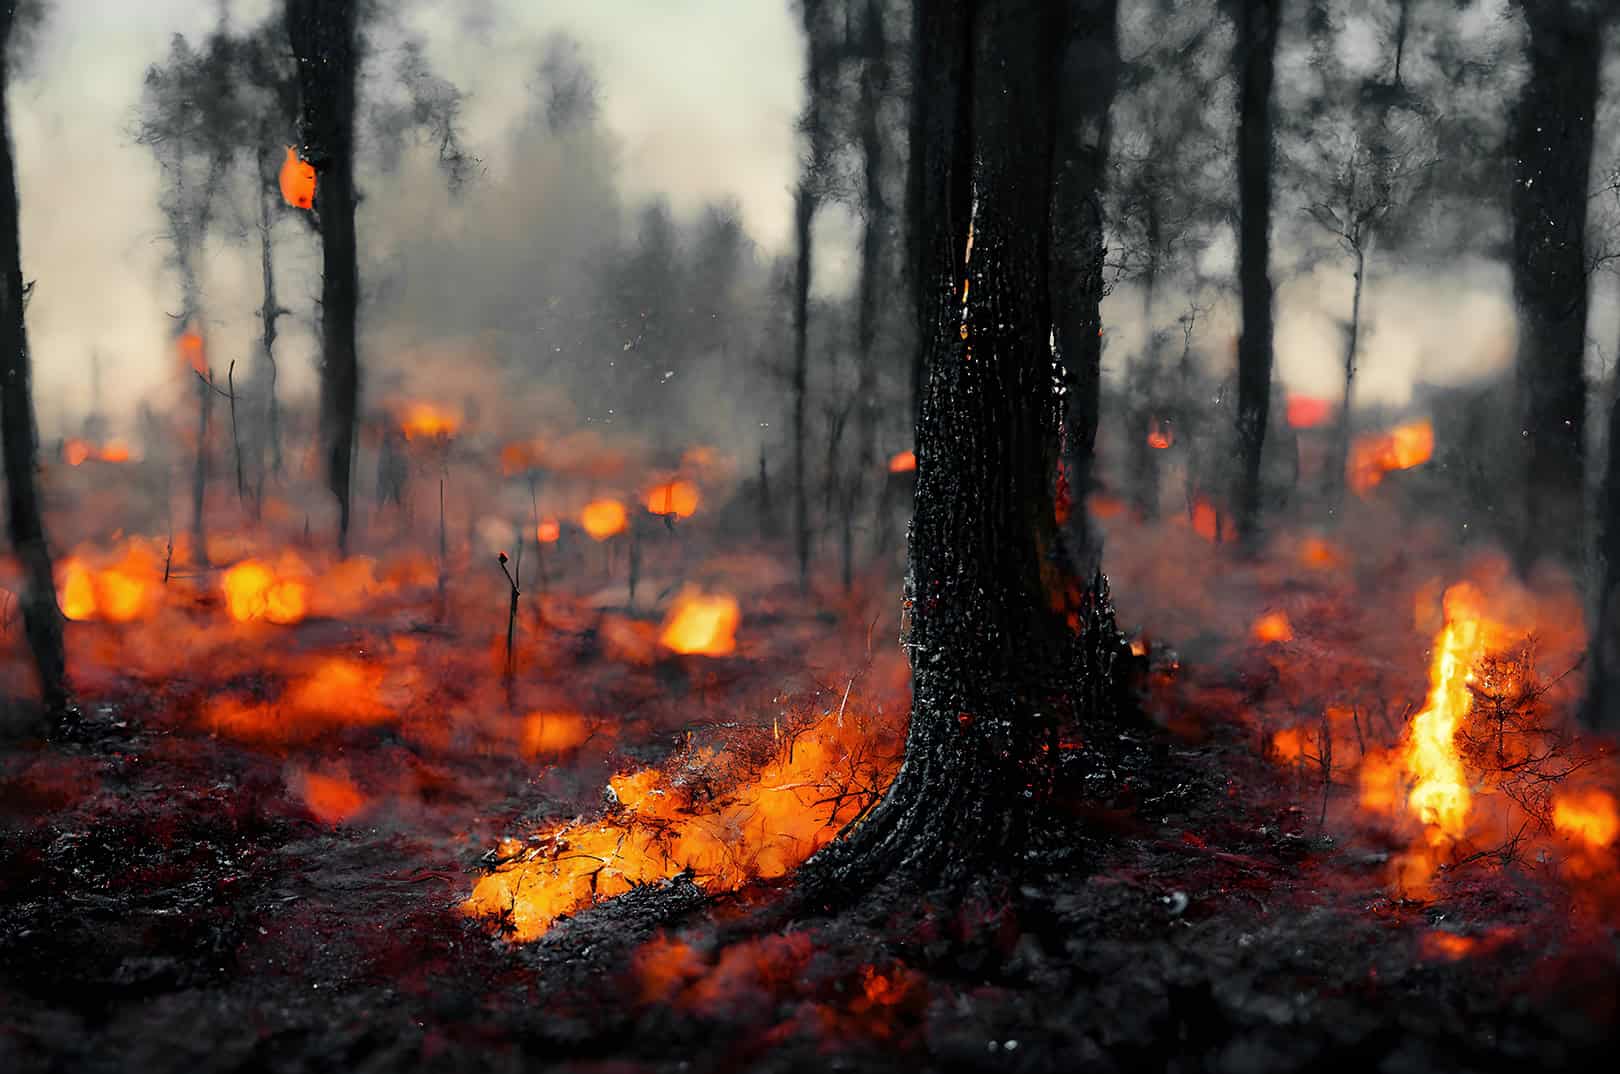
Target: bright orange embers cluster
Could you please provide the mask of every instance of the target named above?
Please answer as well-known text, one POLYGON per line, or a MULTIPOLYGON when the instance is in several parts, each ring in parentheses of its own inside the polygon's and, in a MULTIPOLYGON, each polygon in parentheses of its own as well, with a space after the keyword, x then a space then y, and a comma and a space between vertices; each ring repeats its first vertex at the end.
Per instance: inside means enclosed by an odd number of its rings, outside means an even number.
POLYGON ((1351 489, 1362 496, 1380 484, 1389 472, 1414 468, 1426 462, 1432 457, 1434 448, 1434 433, 1431 421, 1423 420, 1402 425, 1385 432, 1357 437, 1351 448, 1346 477, 1351 489))
POLYGON ((895 454, 888 460, 888 472, 893 473, 902 473, 915 471, 917 463, 915 453, 909 449, 895 454))
POLYGON ((735 651, 735 633, 740 620, 739 604, 734 597, 723 594, 705 594, 690 588, 678 595, 664 622, 660 635, 660 644, 673 652, 689 655, 722 656, 735 651))
POLYGON ((407 402, 399 408, 398 419, 400 427, 407 440, 430 440, 447 439, 455 435, 460 428, 462 421, 460 414, 428 402, 407 402))
POLYGON ((1146 441, 1149 447, 1156 450, 1164 450, 1173 446, 1174 440, 1173 432, 1168 422, 1161 423, 1157 418, 1150 420, 1149 430, 1146 441))
POLYGON ((300 159, 295 148, 288 145, 279 176, 279 187, 286 203, 296 208, 307 210, 312 208, 316 190, 316 171, 312 165, 300 159))
POLYGON ((752 880, 781 877, 804 861, 858 815, 870 798, 848 789, 885 787, 896 760, 891 752, 874 748, 874 730, 852 712, 839 710, 790 735, 780 735, 766 763, 751 763, 745 749, 690 749, 657 769, 646 769, 613 777, 608 786, 615 809, 598 822, 563 824, 529 840, 507 839, 498 850, 506 863, 480 880, 461 908, 468 915, 492 920, 519 942, 543 936, 557 918, 689 868, 706 890, 732 890, 752 880))

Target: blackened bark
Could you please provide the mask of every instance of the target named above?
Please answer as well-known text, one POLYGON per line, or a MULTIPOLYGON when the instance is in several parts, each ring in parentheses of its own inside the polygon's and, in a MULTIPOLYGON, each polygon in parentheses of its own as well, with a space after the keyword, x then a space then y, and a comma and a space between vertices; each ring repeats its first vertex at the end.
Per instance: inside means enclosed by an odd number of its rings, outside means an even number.
POLYGON ((877 336, 879 295, 891 220, 884 184, 885 155, 879 111, 889 85, 888 53, 882 0, 866 0, 861 39, 862 63, 858 127, 863 162, 865 219, 862 239, 857 318, 857 357, 858 363, 856 448, 843 515, 843 581, 846 592, 853 586, 853 520, 865 494, 869 474, 875 474, 878 407, 875 345, 877 336))
POLYGON ((1239 82, 1238 176, 1240 209, 1239 238, 1239 268, 1243 330, 1239 341, 1237 434, 1241 455, 1241 474, 1237 494, 1236 515, 1240 538, 1252 549, 1259 540, 1262 486, 1262 456, 1269 417, 1273 355, 1273 296, 1269 268, 1269 225, 1271 216, 1274 148, 1271 104, 1281 0, 1235 0, 1235 16, 1237 27, 1236 63, 1239 82))
POLYGON ((881 804, 805 867, 806 891, 827 902, 859 892, 885 876, 952 881, 1016 860, 1054 775, 1058 691, 1068 632, 1051 599, 1057 541, 1053 489, 1058 455, 1060 410, 1051 351, 1050 240, 1053 144, 1065 24, 1061 7, 1036 0, 943 0, 924 5, 916 45, 928 77, 913 133, 913 152, 924 155, 921 279, 929 281, 930 329, 923 341, 926 382, 916 440, 918 463, 907 594, 914 700, 903 765, 881 804))
POLYGON ((1351 313, 1347 328, 1346 349, 1344 359, 1344 387, 1339 419, 1334 468, 1331 476, 1333 495, 1342 500, 1348 478, 1347 474, 1350 446, 1352 435, 1352 413, 1360 329, 1361 309, 1366 267, 1366 251, 1359 243, 1354 249, 1353 295, 1351 313))
POLYGON ((264 365, 260 373, 266 400, 266 433, 269 456, 268 469, 273 474, 280 475, 283 465, 278 394, 279 371, 276 363, 274 347, 278 334, 277 322, 283 311, 277 299, 272 240, 275 206, 276 175, 275 146, 265 145, 259 149, 258 170, 260 180, 258 229, 260 234, 262 287, 261 326, 261 355, 264 365))
POLYGON ((197 370, 195 390, 197 394, 198 418, 192 488, 191 560, 194 566, 206 568, 209 564, 206 541, 206 494, 209 470, 208 461, 208 443, 212 402, 212 387, 208 375, 197 370))
POLYGON ((1069 514, 1068 540, 1079 578, 1088 580, 1100 556, 1100 546, 1084 504, 1091 491, 1100 400, 1101 302, 1104 295, 1104 189, 1109 148, 1109 114, 1118 78, 1117 0, 1070 0, 1068 45, 1062 67, 1053 183, 1052 302, 1054 336, 1064 369, 1067 390, 1063 451, 1064 471, 1074 505, 1069 514))
POLYGON ((832 147, 828 97, 833 87, 831 5, 825 0, 801 0, 807 47, 807 105, 801 125, 809 146, 795 196, 795 237, 797 257, 793 297, 792 326, 794 337, 794 361, 792 373, 792 415, 795 546, 801 591, 808 591, 811 549, 807 456, 808 452, 808 319, 813 267, 812 225, 821 203, 832 147))
POLYGON ((34 662, 41 699, 48 712, 60 715, 69 704, 61 615, 56 600, 53 571, 36 477, 37 431, 31 391, 31 374, 24 313, 25 292, 20 264, 19 203, 9 124, 7 93, 9 77, 8 49, 13 17, 12 4, 0 4, 0 270, 5 274, 0 283, 0 437, 6 483, 8 536, 23 573, 24 592, 20 596, 24 629, 34 662))
POLYGON ((360 382, 355 328, 359 295, 353 166, 354 120, 359 49, 356 0, 287 0, 286 21, 298 68, 304 158, 315 168, 317 179, 315 203, 323 251, 321 405, 323 442, 328 485, 339 505, 339 553, 347 553, 351 511, 353 454, 356 442, 360 382))
POLYGON ((1520 326, 1517 373, 1524 458, 1523 513, 1518 529, 1517 560, 1524 569, 1541 555, 1550 555, 1578 568, 1583 554, 1586 392, 1584 365, 1588 277, 1585 240, 1589 174, 1599 91, 1602 44, 1600 5, 1586 0, 1537 0, 1520 4, 1529 28, 1528 70, 1515 115, 1511 198, 1513 281, 1520 326))

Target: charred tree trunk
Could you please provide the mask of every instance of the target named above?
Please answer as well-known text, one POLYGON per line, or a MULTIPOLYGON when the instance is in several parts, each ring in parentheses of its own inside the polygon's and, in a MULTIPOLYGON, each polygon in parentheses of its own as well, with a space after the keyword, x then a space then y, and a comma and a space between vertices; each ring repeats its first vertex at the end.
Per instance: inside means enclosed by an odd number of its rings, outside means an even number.
POLYGON ((1344 390, 1339 419, 1338 437, 1335 454, 1335 466, 1331 478, 1334 498, 1342 500, 1348 478, 1347 472, 1352 430, 1352 408, 1358 349, 1361 309, 1366 267, 1366 251, 1358 245, 1354 252, 1355 262, 1351 313, 1347 328, 1346 348, 1344 360, 1344 390))
POLYGON ((926 386, 917 433, 917 488, 907 592, 914 700, 903 765, 882 803, 806 866, 807 889, 816 900, 848 897, 886 876, 952 881, 1016 860, 1053 778, 1059 683, 1068 633, 1050 598, 1057 541, 1053 494, 1061 407, 1054 387, 1049 283, 1053 144, 1065 24, 1062 8, 1039 0, 945 0, 924 5, 916 44, 926 76, 912 150, 923 155, 927 230, 917 268, 933 309, 925 347, 926 386))
POLYGON ((37 431, 31 391, 31 374, 24 313, 26 293, 20 264, 19 205, 7 103, 9 42, 13 18, 12 5, 0 3, 0 270, 5 273, 0 285, 0 446, 3 450, 8 534, 24 578, 21 611, 25 633, 34 661, 41 699, 49 713, 60 714, 67 708, 68 695, 61 615, 56 600, 53 572, 36 475, 37 431))
POLYGON ((1269 229, 1272 202, 1273 154, 1271 104, 1281 0, 1237 0, 1235 11, 1238 32, 1236 54, 1240 86, 1238 156, 1240 214, 1239 237, 1239 269, 1243 328, 1239 343, 1237 436, 1242 457, 1236 508, 1238 530, 1247 547, 1254 548, 1259 538, 1262 490, 1262 458, 1268 421, 1273 361, 1273 296, 1269 268, 1269 229))
POLYGON ((258 227, 260 243, 263 300, 260 313, 262 326, 261 353, 264 365, 260 373, 265 395, 265 434, 268 442, 263 446, 269 453, 268 469, 272 474, 279 475, 283 467, 278 390, 279 371, 276 362, 274 348, 278 333, 277 322, 284 311, 278 304, 274 268, 272 231, 274 220, 276 179, 273 149, 267 145, 259 150, 258 170, 260 178, 258 227))
POLYGON ((1084 505, 1091 491, 1100 400, 1101 302, 1104 295, 1104 212, 1102 199, 1109 148, 1109 113, 1118 77, 1117 0, 1070 0, 1068 45, 1062 68, 1053 184, 1052 305, 1054 334, 1067 386, 1063 446, 1064 471, 1074 505, 1069 514, 1068 540, 1079 578, 1089 578, 1100 557, 1100 545, 1084 505))
POLYGON ((338 551, 347 553, 352 501, 352 471, 358 420, 359 381, 356 324, 359 293, 353 163, 355 97, 359 47, 356 0, 287 0, 286 20, 297 63, 305 160, 314 166, 317 178, 314 210, 318 218, 323 254, 321 404, 322 432, 328 485, 339 508, 338 551))
POLYGON ((192 496, 191 559, 194 566, 206 568, 209 564, 206 543, 206 494, 208 478, 208 443, 212 402, 212 388, 208 374, 198 370, 196 374, 198 420, 192 484, 192 496))
POLYGON ((890 219, 884 184, 885 156, 879 109, 889 86, 888 53, 882 0, 866 0, 861 45, 863 55, 858 122, 863 165, 865 221, 862 239, 857 318, 857 358, 859 365, 857 389, 857 430, 855 456, 843 511, 843 581, 846 592, 853 587, 853 519, 864 497, 869 474, 875 472, 878 410, 875 348, 878 324, 878 306, 890 219))
POLYGON ((1588 276, 1585 239, 1589 173, 1600 84, 1602 5, 1586 0, 1541 0, 1521 4, 1529 30, 1529 67, 1515 115, 1511 199, 1513 284, 1520 325, 1517 378, 1525 454, 1523 514, 1518 528, 1517 559, 1523 569, 1544 553, 1578 569, 1583 557, 1586 397, 1584 366, 1588 276))
POLYGON ((825 101, 832 90, 830 5, 824 0, 801 0, 807 41, 807 106, 801 125, 809 146, 795 197, 795 236, 797 260, 794 282, 792 321, 794 340, 792 430, 793 444, 795 545, 801 591, 808 591, 811 549, 808 474, 808 316, 813 267, 813 223, 820 205, 831 154, 831 129, 825 101))

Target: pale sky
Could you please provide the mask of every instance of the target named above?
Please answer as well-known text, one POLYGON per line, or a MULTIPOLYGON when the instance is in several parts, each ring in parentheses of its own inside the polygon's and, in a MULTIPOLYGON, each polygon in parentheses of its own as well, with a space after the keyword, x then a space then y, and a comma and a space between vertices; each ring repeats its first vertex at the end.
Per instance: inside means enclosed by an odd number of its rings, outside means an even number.
MULTIPOLYGON (((475 152, 488 146, 529 102, 529 84, 546 34, 560 28, 579 37, 601 80, 602 119, 622 144, 621 189, 629 200, 662 191, 678 213, 693 211, 712 198, 735 197, 751 234, 769 251, 781 247, 789 230, 796 151, 794 127, 802 92, 801 40, 788 0, 417 0, 409 21, 426 35, 435 68, 466 91, 466 140, 475 152)), ((91 350, 100 350, 109 402, 129 402, 162 389, 171 374, 167 312, 177 305, 175 281, 162 270, 156 210, 159 175, 151 154, 130 137, 145 68, 163 58, 173 33, 200 41, 216 22, 218 5, 207 0, 57 0, 27 68, 10 88, 11 124, 18 159, 24 272, 37 283, 28 314, 40 417, 48 434, 83 411, 91 350)), ((225 338, 249 339, 256 275, 255 250, 227 248, 211 251, 205 284, 213 301, 241 290, 244 309, 221 314, 237 319, 220 333, 225 338)), ((271 7, 270 0, 231 0, 236 23, 257 22, 271 7)), ((502 161, 481 152, 491 170, 502 161)))

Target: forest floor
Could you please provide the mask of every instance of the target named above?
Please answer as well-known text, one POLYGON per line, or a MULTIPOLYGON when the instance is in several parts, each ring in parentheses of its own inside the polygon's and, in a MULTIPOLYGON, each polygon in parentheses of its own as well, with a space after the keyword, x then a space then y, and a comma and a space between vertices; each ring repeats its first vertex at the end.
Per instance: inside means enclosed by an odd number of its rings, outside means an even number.
MULTIPOLYGON (((1272 680, 1248 664, 1163 658, 1142 689, 1148 720, 1078 728, 1064 759, 1063 793, 1036 860, 975 892, 935 898, 888 892, 836 917, 782 922, 768 913, 780 890, 768 884, 712 898, 681 876, 566 919, 535 943, 511 943, 459 911, 498 838, 538 821, 598 810, 606 774, 668 755, 676 718, 630 720, 610 748, 546 768, 497 750, 425 747, 387 727, 348 727, 284 751, 209 733, 159 688, 94 699, 68 734, 50 742, 14 731, 0 746, 0 1071, 519 1070, 542 1064, 583 1071, 880 1070, 1200 1071, 1596 1069, 1620 1017, 1620 949, 1615 930, 1537 868, 1487 862, 1456 870, 1422 900, 1392 895, 1386 864, 1395 844, 1334 836, 1318 783, 1259 755, 1253 732, 1201 697, 1258 696, 1272 680), (333 825, 313 814, 293 772, 339 756, 358 785, 410 785, 392 808, 333 825)), ((690 672, 664 662, 618 674, 598 704, 628 711, 663 693, 694 694, 690 672)), ((735 712, 783 688, 767 665, 705 673, 704 704, 735 712)))

